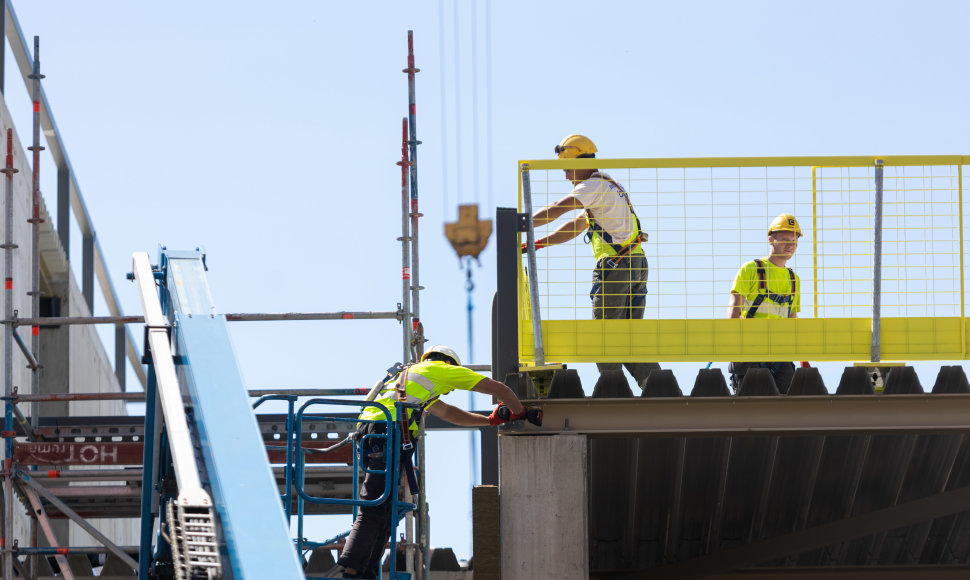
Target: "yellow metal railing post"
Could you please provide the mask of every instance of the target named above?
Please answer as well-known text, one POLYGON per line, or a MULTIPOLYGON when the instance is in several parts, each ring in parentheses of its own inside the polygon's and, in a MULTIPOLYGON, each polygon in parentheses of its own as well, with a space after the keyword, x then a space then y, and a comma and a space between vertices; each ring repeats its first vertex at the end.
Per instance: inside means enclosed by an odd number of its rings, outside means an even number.
POLYGON ((875 188, 874 221, 873 274, 872 301, 872 323, 871 362, 879 362, 881 358, 881 293, 882 271, 882 240, 883 218, 883 182, 884 162, 880 159, 875 159, 875 188))
POLYGON ((535 365, 540 366, 545 364, 540 313, 539 309, 538 278, 535 248, 535 237, 532 217, 533 213, 531 194, 531 187, 528 163, 521 163, 521 176, 522 198, 526 214, 527 224, 527 249, 529 286, 528 290, 531 297, 535 355, 535 365))
POLYGON ((962 188, 962 165, 958 165, 958 196, 959 206, 958 213, 959 217, 960 275, 960 307, 961 329, 961 351, 965 360, 967 354, 966 347, 967 340, 966 331, 965 298, 964 254, 963 211, 962 188))
POLYGON ((818 240, 817 213, 816 166, 812 166, 811 172, 812 190, 812 219, 813 261, 813 317, 818 319, 818 257, 818 240))

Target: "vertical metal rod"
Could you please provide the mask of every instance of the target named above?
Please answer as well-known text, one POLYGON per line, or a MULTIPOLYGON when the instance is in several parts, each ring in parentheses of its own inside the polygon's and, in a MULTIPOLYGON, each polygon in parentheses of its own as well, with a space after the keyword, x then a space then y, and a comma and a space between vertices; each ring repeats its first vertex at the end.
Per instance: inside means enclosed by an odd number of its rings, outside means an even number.
POLYGON ((152 371, 147 377, 146 386, 146 402, 143 453, 143 467, 141 509, 141 527, 138 576, 139 580, 148 580, 152 558, 153 523, 156 515, 155 502, 159 474, 156 469, 160 448, 160 433, 161 417, 155 375, 152 371))
POLYGON ((6 37, 5 33, 6 15, 6 0, 2 0, 0 3, 0 47, 4 48, 4 50, 0 50, 0 94, 5 94, 4 77, 5 79, 5 55, 6 37))
POLYGON ((57 172, 57 229, 58 235, 65 254, 69 261, 71 256, 70 249, 70 172, 67 167, 58 167, 57 172))
POLYGON ((884 164, 882 159, 876 159, 875 164, 875 191, 874 226, 873 275, 872 325, 871 362, 879 362, 881 358, 881 286, 883 215, 883 174, 884 164))
MULTIPOLYGON (((408 30, 408 67, 404 71, 408 77, 408 94, 409 102, 408 115, 410 163, 409 167, 411 196, 410 201, 411 233, 412 323, 414 360, 418 360, 423 350, 423 333, 420 326, 420 297, 419 244, 419 228, 418 219, 423 216, 419 211, 418 198, 417 159, 417 146, 421 143, 417 139, 416 124, 415 73, 419 72, 414 63, 413 31, 408 30)), ((427 566, 430 556, 427 504, 425 494, 425 448, 422 431, 419 435, 419 443, 417 452, 419 473, 418 524, 417 529, 418 540, 421 550, 417 563, 421 579, 427 578, 429 573, 427 566)))
POLYGON ((115 360, 115 373, 119 388, 122 392, 126 392, 126 329, 124 324, 117 324, 115 328, 115 360))
MULTIPOLYGON (((13 204, 12 183, 13 175, 17 170, 13 168, 12 129, 8 128, 6 134, 6 162, 3 171, 5 175, 4 196, 5 208, 4 277, 5 320, 11 320, 13 316, 13 249, 17 247, 13 240, 13 204)), ((5 438, 4 471, 5 475, 4 486, 4 529, 3 548, 8 549, 12 548, 13 499, 13 483, 12 474, 13 442, 12 438, 5 438)), ((13 388, 12 359, 13 334, 15 330, 11 323, 4 324, 4 379, 5 409, 4 427, 8 432, 13 430, 13 414, 11 397, 13 388)), ((13 572, 13 556, 11 552, 3 551, 3 580, 11 580, 13 572)))
POLYGON ((411 332, 410 308, 411 282, 409 219, 409 199, 408 174, 410 166, 408 144, 408 121, 405 117, 402 121, 403 126, 401 160, 398 164, 401 168, 402 204, 402 234, 399 239, 402 244, 402 316, 404 348, 402 361, 405 365, 411 362, 410 354, 412 337, 411 332))
POLYGON ((288 410, 286 424, 286 465, 284 477, 286 489, 284 494, 285 510, 288 527, 292 516, 292 493, 294 474, 294 437, 299 435, 294 435, 294 418, 296 397, 287 398, 288 406, 288 410))
POLYGON ((818 241, 819 231, 817 225, 817 203, 816 166, 812 166, 811 172, 812 188, 812 215, 813 267, 813 317, 818 318, 818 254, 818 241))
POLYGON ((963 209, 962 165, 958 165, 958 202, 959 224, 959 245, 960 267, 960 306, 961 328, 961 346, 962 358, 965 359, 967 352, 966 345, 967 339, 966 335, 965 292, 964 255, 963 209))
MULTIPOLYGON (((39 245, 40 225, 43 221, 40 216, 40 191, 39 178, 40 152, 45 149, 40 143, 40 79, 45 78, 40 72, 39 47, 39 36, 34 36, 34 57, 32 74, 28 76, 32 81, 32 145, 28 148, 32 153, 32 206, 31 217, 27 220, 31 225, 31 287, 28 294, 31 300, 31 316, 35 319, 39 317, 40 283, 40 250, 39 245)), ((39 327, 34 324, 31 328, 31 344, 30 349, 35 357, 40 357, 39 327)), ((40 393, 39 382, 40 370, 35 365, 31 374, 31 393, 40 393)), ((40 403, 31 403, 30 414, 34 425, 38 425, 40 403)))
POLYGON ((535 249, 535 236, 532 217, 533 213, 529 167, 528 163, 523 163, 520 168, 521 172, 523 202, 527 216, 528 225, 527 232, 527 247, 529 286, 535 349, 535 365, 540 366, 545 364, 538 293, 537 269, 535 249))
MULTIPOLYGON (((420 323, 420 290, 422 290, 419 279, 419 253, 418 249, 419 237, 418 219, 424 215, 419 212, 418 195, 417 158, 417 146, 422 143, 417 140, 416 128, 415 74, 421 70, 414 67, 413 36, 413 31, 408 30, 408 68, 403 70, 408 76, 409 107, 408 112, 409 142, 410 207, 411 227, 411 242, 412 314, 412 329, 417 330, 420 323)), ((415 335, 415 342, 416 361, 423 350, 423 344, 418 343, 421 339, 421 335, 415 335)))
POLYGON ((82 235, 82 294, 88 307, 90 314, 94 315, 94 261, 95 235, 93 231, 82 235))

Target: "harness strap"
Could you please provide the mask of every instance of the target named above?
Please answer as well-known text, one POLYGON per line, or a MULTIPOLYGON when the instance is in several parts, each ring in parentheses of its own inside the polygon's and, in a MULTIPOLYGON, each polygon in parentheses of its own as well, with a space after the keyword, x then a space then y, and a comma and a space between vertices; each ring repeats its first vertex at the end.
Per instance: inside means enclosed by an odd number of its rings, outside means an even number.
POLYGON ((592 173, 590 177, 597 177, 610 183, 624 195, 630 211, 635 220, 636 232, 634 239, 627 244, 615 244, 612 237, 603 227, 596 223, 590 208, 585 211, 588 224, 588 229, 585 242, 588 244, 593 234, 597 234, 608 244, 612 247, 616 254, 615 258, 620 258, 631 252, 639 243, 647 241, 648 237, 642 230, 639 219, 635 212, 628 195, 624 188, 620 184, 610 177, 597 171, 592 173))
POLYGON ((762 303, 767 298, 780 305, 788 305, 788 317, 791 317, 791 310, 794 296, 797 287, 795 274, 791 268, 785 268, 788 270, 791 286, 791 293, 787 295, 781 295, 769 292, 767 285, 765 263, 760 259, 755 259, 754 261, 757 267, 757 272, 759 281, 758 286, 758 294, 747 311, 746 318, 752 318, 755 314, 762 303))
MULTIPOLYGON (((407 449, 410 447, 410 434, 407 408, 402 407, 399 419, 401 424, 402 434, 401 433, 402 448, 407 449)), ((409 372, 409 365, 398 375, 398 379, 395 385, 398 395, 398 401, 405 404, 407 401, 406 387, 407 381, 407 376, 409 372)))

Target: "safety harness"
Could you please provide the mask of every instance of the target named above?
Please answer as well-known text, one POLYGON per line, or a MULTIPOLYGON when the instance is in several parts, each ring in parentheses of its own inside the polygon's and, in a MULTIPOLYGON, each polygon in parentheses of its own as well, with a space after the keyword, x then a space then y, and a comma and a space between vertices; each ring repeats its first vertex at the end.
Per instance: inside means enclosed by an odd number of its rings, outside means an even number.
POLYGON ((753 318, 758 309, 765 299, 768 298, 775 303, 781 305, 787 305, 788 309, 788 317, 790 317, 794 296, 796 292, 796 278, 792 268, 786 268, 789 274, 791 286, 791 293, 786 295, 780 295, 769 292, 767 287, 766 272, 764 261, 760 259, 755 259, 754 261, 757 267, 757 272, 759 281, 758 288, 758 294, 747 311, 746 318, 753 318))
MULTIPOLYGON (((401 430, 402 452, 401 463, 405 473, 412 495, 418 493, 418 484, 413 463, 414 445, 411 439, 410 427, 420 421, 425 409, 439 398, 435 395, 422 403, 418 409, 413 409, 410 414, 407 408, 402 405, 401 412, 398 418, 401 430)), ((410 365, 406 365, 398 375, 394 388, 397 392, 399 402, 407 404, 407 381, 410 365)))
POLYGON ((596 234, 614 250, 615 255, 605 261, 610 268, 615 268, 621 260, 638 247, 640 243, 647 241, 648 235, 642 231, 639 219, 634 210, 627 193, 620 184, 607 175, 595 171, 590 177, 597 177, 608 182, 618 189, 627 203, 636 225, 636 234, 632 240, 625 244, 614 243, 612 236, 601 226, 597 224, 590 209, 585 210, 588 228, 584 241, 589 244, 596 234))

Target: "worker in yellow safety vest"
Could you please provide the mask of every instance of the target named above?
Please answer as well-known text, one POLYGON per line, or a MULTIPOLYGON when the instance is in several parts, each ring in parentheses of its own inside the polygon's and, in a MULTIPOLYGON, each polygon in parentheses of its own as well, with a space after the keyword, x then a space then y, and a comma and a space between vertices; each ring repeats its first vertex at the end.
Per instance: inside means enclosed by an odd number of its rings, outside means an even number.
MULTIPOLYGON (((356 438, 362 446, 362 464, 366 469, 358 497, 363 500, 376 500, 383 494, 385 483, 385 438, 365 436, 385 433, 387 419, 402 425, 402 468, 409 468, 414 449, 413 438, 417 433, 421 413, 425 411, 447 422, 468 427, 495 426, 512 420, 525 419, 534 424, 541 425, 542 410, 525 408, 511 389, 504 384, 463 367, 456 352, 445 345, 434 345, 425 352, 418 363, 402 368, 385 382, 375 401, 388 409, 389 418, 377 407, 367 406, 360 415, 356 438), (439 398, 454 390, 472 391, 493 396, 501 402, 488 417, 443 403, 439 398), (399 417, 394 404, 401 400, 419 407, 406 409, 399 417)), ((336 566, 328 572, 327 577, 342 578, 376 578, 384 550, 391 533, 392 524, 391 501, 386 501, 374 506, 361 506, 336 566)), ((408 471, 412 494, 417 492, 412 470, 408 471)))
MULTIPOLYGON (((590 295, 592 302, 594 319, 643 319, 647 289, 648 263, 641 244, 647 240, 627 193, 620 184, 608 175, 596 169, 565 169, 565 177, 574 184, 571 193, 533 214, 533 226, 538 227, 549 223, 570 211, 577 210, 583 212, 547 236, 534 241, 536 250, 569 241, 586 232, 585 241, 591 245, 596 265, 593 271, 590 295)), ((573 134, 564 138, 554 149, 559 159, 594 158, 597 148, 587 136, 573 134)), ((651 371, 660 367, 654 363, 596 363, 600 371, 627 369, 641 388, 651 371)), ((522 252, 527 249, 523 243, 522 252)))
MULTIPOLYGON (((768 229, 768 242, 772 252, 768 257, 747 262, 743 264, 736 275, 732 289, 728 314, 730 318, 796 318, 800 307, 800 280, 793 270, 786 265, 796 251, 798 239, 803 234, 797 221, 791 214, 783 213, 773 220, 768 229)), ((752 368, 768 368, 780 393, 787 393, 796 369, 791 361, 760 362, 730 363, 729 368, 733 390, 736 394, 746 372, 752 368)))

